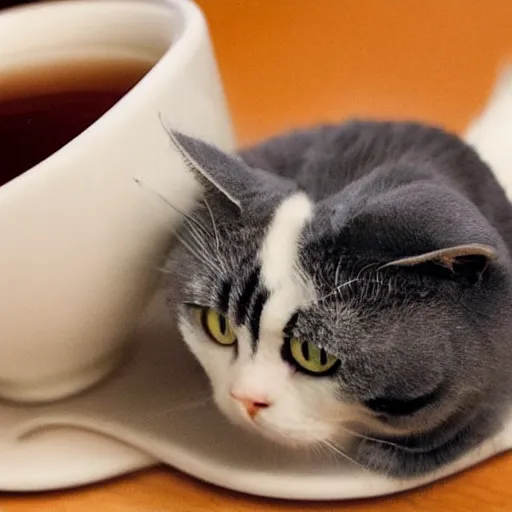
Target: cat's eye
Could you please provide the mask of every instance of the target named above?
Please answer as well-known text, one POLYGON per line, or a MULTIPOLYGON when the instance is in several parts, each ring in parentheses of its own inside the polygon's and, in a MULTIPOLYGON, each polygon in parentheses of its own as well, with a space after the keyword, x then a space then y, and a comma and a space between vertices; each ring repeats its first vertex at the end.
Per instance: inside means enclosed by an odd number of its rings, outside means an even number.
POLYGON ((227 317, 213 309, 206 308, 204 309, 198 309, 196 313, 199 321, 205 331, 213 340, 222 345, 227 346, 233 345, 236 341, 236 335, 227 317))
POLYGON ((325 351, 325 349, 317 346, 312 343, 293 337, 289 341, 289 353, 292 360, 299 368, 307 373, 318 376, 325 375, 330 373, 335 370, 339 362, 337 358, 325 351))

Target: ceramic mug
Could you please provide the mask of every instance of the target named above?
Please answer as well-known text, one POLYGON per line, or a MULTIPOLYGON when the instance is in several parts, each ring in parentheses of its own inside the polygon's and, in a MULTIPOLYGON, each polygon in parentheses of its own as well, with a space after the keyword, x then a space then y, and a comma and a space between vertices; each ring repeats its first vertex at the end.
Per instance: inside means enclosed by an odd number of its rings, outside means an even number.
POLYGON ((100 119, 61 149, 0 189, 0 397, 20 401, 42 401, 58 399, 77 392, 99 381, 117 365, 155 285, 159 268, 181 216, 150 191, 157 191, 178 209, 190 210, 199 190, 171 147, 164 124, 210 141, 229 151, 233 146, 231 127, 205 20, 196 5, 186 0, 59 1, 0 12, 0 76, 14 67, 99 55, 145 58, 154 64, 146 76, 100 119))

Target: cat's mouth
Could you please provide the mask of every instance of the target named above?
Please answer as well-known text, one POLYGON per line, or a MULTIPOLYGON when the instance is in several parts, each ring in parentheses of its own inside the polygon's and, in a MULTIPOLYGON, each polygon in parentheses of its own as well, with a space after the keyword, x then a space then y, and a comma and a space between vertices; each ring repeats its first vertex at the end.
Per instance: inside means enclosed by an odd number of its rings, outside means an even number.
POLYGON ((281 446, 296 449, 307 449, 318 444, 332 439, 333 435, 332 431, 325 426, 318 424, 305 427, 292 426, 288 428, 275 423, 261 414, 251 418, 245 411, 237 411, 228 415, 229 419, 238 426, 256 435, 281 446))
POLYGON ((259 437, 280 445, 298 448, 309 444, 304 436, 299 436, 291 428, 289 433, 287 429, 281 428, 267 418, 261 413, 252 417, 244 410, 233 403, 226 404, 218 401, 219 408, 232 424, 249 432, 259 437))

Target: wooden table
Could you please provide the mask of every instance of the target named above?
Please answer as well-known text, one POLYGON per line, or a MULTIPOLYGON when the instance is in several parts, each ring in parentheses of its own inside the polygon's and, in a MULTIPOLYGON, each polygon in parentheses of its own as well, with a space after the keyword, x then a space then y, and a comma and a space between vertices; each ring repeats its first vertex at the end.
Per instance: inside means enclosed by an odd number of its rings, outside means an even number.
MULTIPOLYGON (((209 20, 240 144, 247 144, 277 131, 315 122, 338 120, 348 116, 370 116, 419 119, 442 124, 453 130, 461 130, 479 107, 493 80, 495 66, 512 54, 512 2, 504 0, 362 0, 199 0, 209 20)), ((166 469, 155 469, 103 484, 73 491, 29 496, 0 495, 0 510, 10 512, 209 512, 336 511, 340 510, 392 512, 415 511, 466 512, 473 509, 485 512, 512 511, 512 457, 502 456, 465 473, 427 488, 393 497, 348 503, 310 504, 265 501, 222 491, 166 469)))
POLYGON ((0 496, 0 511, 5 512, 306 512, 431 512, 468 512, 474 510, 480 512, 511 512, 512 505, 512 456, 504 456, 461 475, 427 488, 391 497, 350 502, 328 503, 290 503, 258 499, 224 491, 201 483, 167 469, 152 470, 101 485, 63 493, 53 493, 31 497, 0 496))

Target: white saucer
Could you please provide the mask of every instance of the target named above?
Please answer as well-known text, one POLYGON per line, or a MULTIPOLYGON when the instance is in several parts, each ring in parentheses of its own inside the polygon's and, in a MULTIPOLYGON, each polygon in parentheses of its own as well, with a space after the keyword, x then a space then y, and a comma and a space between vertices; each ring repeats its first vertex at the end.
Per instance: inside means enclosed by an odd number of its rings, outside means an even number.
POLYGON ((209 386, 200 368, 190 355, 169 321, 169 315, 158 297, 150 308, 141 326, 137 342, 124 367, 101 385, 79 396, 46 406, 22 407, 6 404, 0 405, 0 490, 31 491, 63 488, 101 480, 155 464, 160 461, 206 481, 231 489, 264 496, 299 499, 340 499, 387 494, 423 484, 460 470, 507 448, 512 444, 512 420, 500 435, 442 472, 422 479, 400 481, 366 472, 338 456, 318 456, 279 449, 229 424, 211 402, 209 386))

